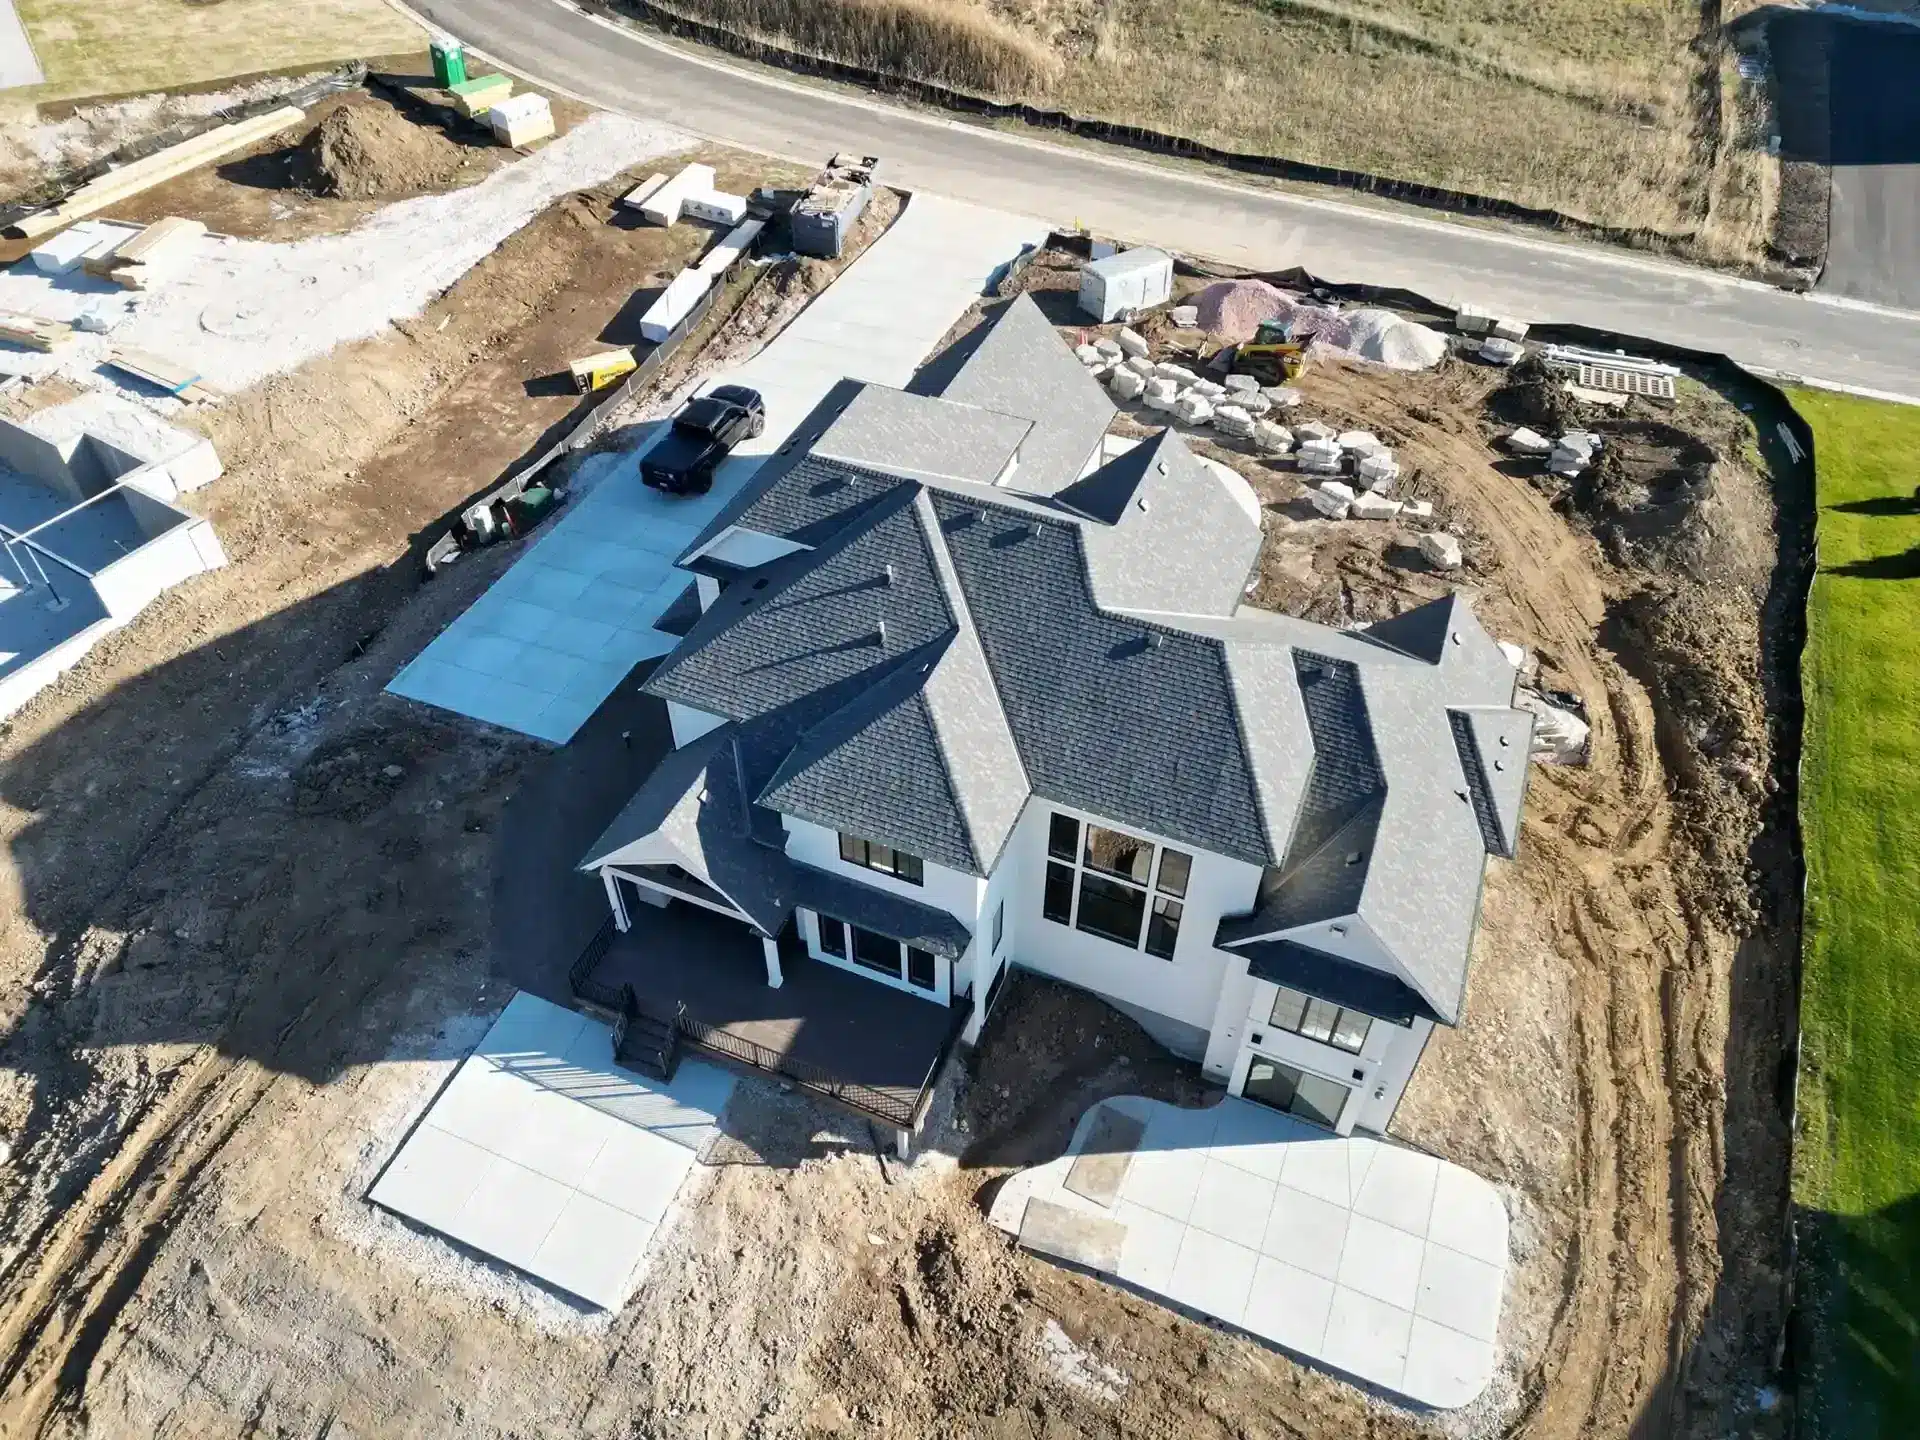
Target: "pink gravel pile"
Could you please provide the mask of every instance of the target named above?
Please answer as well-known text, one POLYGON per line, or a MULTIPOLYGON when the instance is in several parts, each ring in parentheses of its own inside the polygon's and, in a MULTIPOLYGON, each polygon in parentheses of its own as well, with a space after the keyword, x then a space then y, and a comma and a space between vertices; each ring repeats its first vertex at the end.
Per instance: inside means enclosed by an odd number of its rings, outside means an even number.
POLYGON ((1263 281, 1247 279, 1220 281, 1199 292, 1191 303, 1197 304, 1199 326, 1223 341, 1232 343, 1253 339, 1261 321, 1290 316, 1296 304, 1295 298, 1263 281))

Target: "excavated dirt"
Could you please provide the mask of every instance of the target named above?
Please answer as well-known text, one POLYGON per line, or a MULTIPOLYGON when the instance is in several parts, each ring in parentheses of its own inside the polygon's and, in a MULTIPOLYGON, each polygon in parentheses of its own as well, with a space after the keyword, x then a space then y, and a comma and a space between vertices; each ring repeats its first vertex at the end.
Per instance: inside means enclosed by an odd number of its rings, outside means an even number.
MULTIPOLYGON (((724 1139, 624 1312, 597 1318, 369 1207, 365 1187, 490 1015, 488 893, 495 825, 535 747, 379 695, 379 685, 514 558, 503 546, 416 590, 419 541, 509 462, 572 404, 532 384, 609 300, 610 275, 668 267, 650 235, 609 226, 610 191, 554 207, 414 322, 239 397, 206 418, 232 469, 205 497, 235 565, 174 591, 0 735, 0 831, 11 861, 0 919, 0 1133, 15 1149, 0 1175, 0 1436, 514 1435, 1145 1437, 1765 1437, 1784 1434, 1789 1408, 1758 1409, 1781 1319, 1787 1131, 1773 1089, 1789 1034, 1798 873, 1778 778, 1794 761, 1763 683, 1787 658, 1771 496, 1739 413, 1703 392, 1670 411, 1636 404, 1608 437, 1619 464, 1566 494, 1490 449, 1498 373, 1454 363, 1418 376, 1317 363, 1300 413, 1379 433, 1468 556, 1454 577, 1424 567, 1407 526, 1315 518, 1291 469, 1195 434, 1195 446, 1247 473, 1269 511, 1255 600, 1337 623, 1376 618, 1463 584, 1493 634, 1528 646, 1546 683, 1581 696, 1594 729, 1588 767, 1534 769, 1519 859, 1491 867, 1464 1024, 1436 1036, 1392 1128, 1495 1181, 1514 1215, 1515 1257, 1494 1387, 1465 1412, 1415 1416, 1274 1352, 1009 1248, 981 1211, 1007 1170, 1057 1153, 1074 1118, 1104 1093, 1203 1101, 1195 1076, 1091 996, 1023 978, 1009 987, 980 1050, 941 1087, 920 1162, 881 1160, 869 1134, 770 1086, 743 1084, 724 1139)), ((1064 305, 1063 272, 1036 264, 1025 284, 1064 305)))
POLYGON ((471 159, 470 148, 453 141, 437 128, 409 120, 385 105, 340 106, 313 128, 301 145, 313 175, 316 194, 351 199, 395 199, 423 193, 441 185, 471 159))

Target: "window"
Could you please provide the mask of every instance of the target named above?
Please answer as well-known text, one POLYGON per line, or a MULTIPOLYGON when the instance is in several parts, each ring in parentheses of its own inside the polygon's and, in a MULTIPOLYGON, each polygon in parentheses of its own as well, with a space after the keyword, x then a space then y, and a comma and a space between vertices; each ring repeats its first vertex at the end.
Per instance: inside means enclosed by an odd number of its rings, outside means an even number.
POLYGON ((1251 1061, 1242 1091, 1244 1097, 1329 1128, 1335 1128, 1350 1093, 1350 1087, 1256 1055, 1251 1061))
POLYGON ((997 905, 992 928, 992 937, 990 954, 998 954, 1004 935, 1005 903, 1004 899, 997 905))
POLYGON ((848 957, 846 927, 840 919, 819 914, 818 923, 821 950, 827 954, 844 959, 848 957))
POLYGON ((898 979, 901 971, 901 946, 899 941, 856 926, 853 930, 853 959, 856 964, 898 979))
POLYGON ((1306 1038, 1353 1053, 1359 1053, 1364 1046, 1371 1024, 1371 1017, 1283 987, 1277 993, 1270 1017, 1276 1027, 1299 1034, 1306 1038))
POLYGON ((896 939, 856 926, 850 926, 840 919, 822 914, 817 919, 822 953, 843 960, 849 959, 856 965, 893 980, 905 982, 923 991, 937 992, 939 988, 939 967, 935 956, 927 950, 907 945, 896 939))
POLYGON ((922 858, 869 840, 841 833, 839 837, 839 856, 845 862, 891 875, 910 884, 920 885, 924 883, 922 858))
POLYGON ((1071 924, 1085 932, 1168 960, 1175 952, 1192 865, 1192 856, 1107 827, 1089 824, 1056 812, 1050 818, 1043 917, 1064 925, 1071 924))

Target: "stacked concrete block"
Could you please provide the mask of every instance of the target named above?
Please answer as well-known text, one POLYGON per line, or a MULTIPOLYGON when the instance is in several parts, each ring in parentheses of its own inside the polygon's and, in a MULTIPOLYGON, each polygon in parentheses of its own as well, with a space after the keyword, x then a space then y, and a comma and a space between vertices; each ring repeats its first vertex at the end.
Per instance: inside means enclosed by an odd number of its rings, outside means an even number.
POLYGON ((1417 540, 1419 551, 1434 567, 1447 571, 1459 569, 1463 563, 1463 551, 1457 538, 1442 532, 1422 533, 1417 540))
POLYGON ((1333 427, 1318 421, 1304 421, 1293 426, 1295 436, 1300 442, 1317 441, 1333 441, 1335 433, 1333 427))
POLYGON ((497 144, 512 148, 518 148, 553 135, 555 130, 550 104, 544 96, 529 93, 511 96, 492 105, 485 113, 497 144))
POLYGON ((1213 427, 1223 434, 1236 438, 1249 439, 1253 436, 1254 420, 1245 409, 1230 403, 1223 403, 1214 408, 1213 427))
POLYGON ((1090 367, 1101 363, 1102 358, 1095 346, 1088 344, 1082 344, 1075 348, 1075 356, 1082 364, 1090 367))
POLYGON ((1148 407, 1158 409, 1171 410, 1174 406, 1179 393, 1179 388, 1174 380, 1156 376, 1146 381, 1141 398, 1148 407))
POLYGON ((1546 456, 1554 449, 1553 442, 1546 437, 1529 428, 1522 427, 1511 433, 1506 439, 1505 445, 1516 454, 1531 456, 1546 456))
POLYGON ((1176 419, 1188 425, 1202 425, 1211 420, 1214 412, 1211 400, 1191 388, 1178 397, 1172 408, 1176 419))
POLYGON ((1403 508, 1402 503, 1371 492, 1363 492, 1356 495, 1352 503, 1352 516, 1361 519, 1384 520, 1397 516, 1403 508))
POLYGON ((1272 402, 1257 389, 1252 391, 1236 391, 1230 392, 1234 403, 1247 410, 1249 414, 1256 416, 1267 415, 1272 409, 1272 402))
POLYGON ((1485 335, 1490 331, 1496 319, 1491 313, 1469 307, 1463 307, 1456 312, 1456 326, 1461 333, 1471 335, 1485 335))
POLYGON ((1359 455, 1373 454, 1385 448, 1380 440, 1370 432, 1357 430, 1338 433, 1335 437, 1335 441, 1343 451, 1359 455))
POLYGON ((1293 447, 1293 433, 1283 426, 1266 420, 1255 420, 1251 437, 1256 448, 1265 453, 1282 455, 1293 447))
POLYGON ((1124 368, 1128 369, 1141 376, 1143 380, 1155 378, 1155 363, 1143 356, 1130 356, 1123 361, 1124 368))
POLYGON ((1125 353, 1121 346, 1114 340, 1103 338, 1093 343, 1094 347, 1108 363, 1117 364, 1125 358, 1125 353))
POLYGON ((1217 402, 1224 398, 1228 393, 1225 387, 1215 382, 1204 379, 1198 379, 1190 387, 1192 392, 1207 399, 1211 402, 1217 402))
POLYGON ((1289 410, 1299 405, 1304 398, 1299 391, 1285 386, 1266 387, 1262 392, 1276 409, 1289 410))
POLYGON ((1192 384, 1200 378, 1194 371, 1184 366, 1169 362, 1163 362, 1155 366, 1154 373, 1156 377, 1172 381, 1184 388, 1192 384))
POLYGON ((1374 492, 1382 492, 1391 488, 1400 476, 1400 467, 1388 451, 1362 455, 1354 472, 1366 490, 1374 492))
POLYGON ((1498 338, 1490 338, 1482 344, 1478 353, 1481 359, 1498 366, 1510 366, 1516 363, 1524 353, 1524 347, 1516 341, 1498 338))
POLYGON ((1299 469, 1309 474, 1334 475, 1341 473, 1342 461, 1342 452, 1329 438, 1308 438, 1299 443, 1295 452, 1296 463, 1299 469))
POLYGON ((1239 374, 1230 374, 1224 378, 1222 383, 1227 389, 1243 393, 1258 393, 1260 389, 1258 380, 1251 375, 1239 374))
POLYGON ((1589 468, 1599 445, 1599 437, 1591 432, 1572 431, 1564 434, 1554 446, 1548 458, 1548 467, 1551 472, 1566 478, 1575 478, 1589 468))
POLYGON ((1351 488, 1337 481, 1328 481, 1307 492, 1307 497, 1312 507, 1322 515, 1332 519, 1345 519, 1350 513, 1356 497, 1351 488))
POLYGON ((1512 342, 1518 342, 1524 339, 1528 332, 1528 323, 1510 319, 1493 319, 1490 328, 1491 336, 1496 339, 1512 342))
POLYGON ((1146 339, 1130 328, 1123 326, 1117 333, 1115 340, 1125 354, 1130 357, 1147 357, 1151 351, 1146 339))
POLYGON ((1134 370, 1124 367, 1115 367, 1109 381, 1111 392, 1118 400, 1131 401, 1141 396, 1148 382, 1134 370))

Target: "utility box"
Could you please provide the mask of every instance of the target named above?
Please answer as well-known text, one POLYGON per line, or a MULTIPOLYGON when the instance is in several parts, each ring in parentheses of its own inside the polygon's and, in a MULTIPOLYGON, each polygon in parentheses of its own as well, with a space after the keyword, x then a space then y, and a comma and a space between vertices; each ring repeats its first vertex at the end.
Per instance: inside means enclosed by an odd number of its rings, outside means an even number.
POLYGON ((1127 320, 1172 298, 1173 260, 1164 252, 1148 248, 1139 248, 1093 261, 1083 268, 1078 298, 1079 308, 1102 323, 1127 320))
POLYGON ((792 248, 798 253, 824 258, 838 258, 842 253, 847 235, 863 213, 872 196, 874 171, 879 163, 878 157, 838 154, 789 213, 792 248))
POLYGON ((430 45, 430 55, 435 82, 441 88, 448 89, 467 80, 464 51, 461 42, 451 36, 441 35, 434 38, 430 45))

